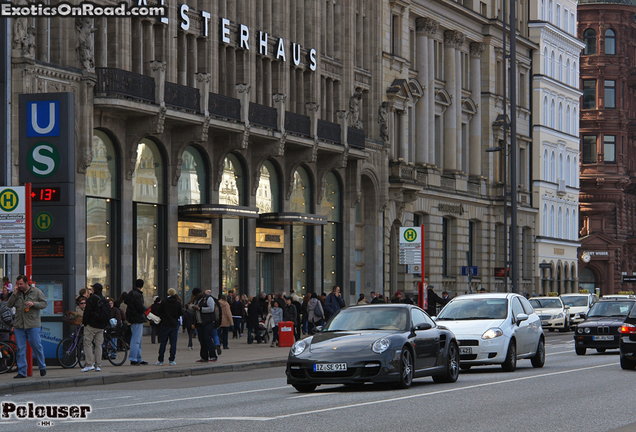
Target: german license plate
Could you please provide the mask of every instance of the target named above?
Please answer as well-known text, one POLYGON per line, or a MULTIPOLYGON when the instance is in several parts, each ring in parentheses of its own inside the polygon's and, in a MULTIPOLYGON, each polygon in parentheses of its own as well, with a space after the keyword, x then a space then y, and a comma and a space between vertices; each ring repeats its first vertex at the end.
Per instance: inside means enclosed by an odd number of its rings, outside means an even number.
POLYGON ((542 326, 546 326, 550 325, 549 321, 543 321, 541 322, 542 326))
POLYGON ((329 372, 346 371, 347 369, 347 363, 323 363, 321 364, 314 364, 314 366, 313 370, 317 372, 329 372))
POLYGON ((593 336, 593 340, 596 341, 612 341, 614 340, 614 336, 612 335, 608 336, 593 336))
POLYGON ((460 354, 472 354, 472 348, 470 347, 461 347, 460 350, 460 354))

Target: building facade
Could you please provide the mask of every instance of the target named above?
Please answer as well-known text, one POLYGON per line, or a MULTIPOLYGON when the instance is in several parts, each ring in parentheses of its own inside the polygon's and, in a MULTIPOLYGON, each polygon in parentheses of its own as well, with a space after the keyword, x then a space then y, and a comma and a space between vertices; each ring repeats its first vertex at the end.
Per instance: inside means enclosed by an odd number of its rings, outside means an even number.
MULTIPOLYGON (((384 138, 389 143, 389 204, 384 211, 385 291, 404 290, 415 293, 420 276, 399 261, 399 228, 409 226, 424 226, 426 281, 440 292, 445 289, 455 295, 485 287, 489 291, 503 291, 507 264, 504 242, 504 218, 511 218, 504 212, 505 175, 504 165, 510 148, 497 153, 486 153, 487 149, 499 145, 503 138, 503 92, 504 56, 501 2, 395 1, 385 2, 382 63, 384 72, 383 88, 388 130, 384 138), (476 267, 476 274, 469 276, 463 267, 476 267)), ((531 54, 538 46, 528 38, 528 11, 519 2, 517 53, 518 108, 517 112, 518 186, 509 189, 518 194, 518 223, 519 291, 532 291, 536 255, 534 239, 536 210, 532 206, 530 161, 532 156, 530 96, 531 54)))
POLYGON ((578 120, 580 111, 579 100, 582 94, 579 90, 579 56, 584 44, 576 38, 577 6, 575 1, 540 0, 536 2, 530 2, 530 18, 529 29, 530 39, 540 47, 533 53, 532 90, 532 108, 533 114, 532 137, 532 182, 533 204, 538 211, 536 222, 536 250, 534 292, 544 294, 551 292, 578 292, 578 179, 579 151, 578 120))
POLYGON ((578 12, 578 35, 585 44, 581 57, 580 77, 583 91, 580 124, 581 150, 580 181, 580 228, 581 242, 579 280, 581 287, 591 290, 597 288, 602 295, 634 290, 629 277, 636 275, 636 197, 633 180, 636 167, 636 153, 634 147, 634 118, 636 118, 634 92, 636 82, 633 77, 636 71, 636 23, 634 19, 636 7, 631 1, 579 1, 578 12))
MULTIPOLYGON (((381 66, 375 54, 380 51, 382 4, 372 1, 187 0, 184 4, 166 0, 167 17, 33 18, 17 18, 12 20, 12 100, 23 94, 72 93, 74 98, 75 156, 72 212, 75 216, 74 277, 64 288, 59 310, 44 319, 61 324, 61 311, 72 307, 78 289, 99 282, 113 298, 131 289, 136 278, 143 279, 146 305, 173 286, 186 302, 193 287, 210 288, 216 294, 232 289, 247 294, 294 291, 300 295, 341 285, 348 305, 362 291, 380 291, 382 278, 382 205, 388 200, 385 122, 378 120, 383 98, 381 66)), ((23 167, 19 161, 20 106, 12 105, 12 184, 18 184, 23 167)), ((38 271, 38 258, 34 258, 34 281, 45 276, 38 271)), ((16 261, 12 273, 19 273, 16 261)))

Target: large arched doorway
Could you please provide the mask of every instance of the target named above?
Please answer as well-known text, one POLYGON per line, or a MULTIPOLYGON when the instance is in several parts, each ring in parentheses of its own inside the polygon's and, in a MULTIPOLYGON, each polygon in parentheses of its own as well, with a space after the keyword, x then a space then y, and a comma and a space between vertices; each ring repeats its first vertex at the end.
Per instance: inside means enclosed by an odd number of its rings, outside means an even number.
POLYGON ((586 290, 590 293, 595 293, 596 285, 596 277, 592 269, 587 267, 580 269, 579 278, 579 290, 586 290))

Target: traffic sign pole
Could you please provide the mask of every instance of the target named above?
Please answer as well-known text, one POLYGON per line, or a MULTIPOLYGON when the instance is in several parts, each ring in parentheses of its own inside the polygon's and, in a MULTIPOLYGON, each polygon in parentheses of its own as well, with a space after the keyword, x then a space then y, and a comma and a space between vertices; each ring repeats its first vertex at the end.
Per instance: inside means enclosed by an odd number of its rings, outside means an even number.
MULTIPOLYGON (((31 183, 25 183, 25 213, 26 235, 25 244, 26 254, 25 275, 27 278, 29 285, 32 285, 32 230, 31 187, 31 183)), ((27 340, 27 350, 26 354, 27 364, 27 376, 30 377, 33 375, 33 357, 32 348, 27 340)))

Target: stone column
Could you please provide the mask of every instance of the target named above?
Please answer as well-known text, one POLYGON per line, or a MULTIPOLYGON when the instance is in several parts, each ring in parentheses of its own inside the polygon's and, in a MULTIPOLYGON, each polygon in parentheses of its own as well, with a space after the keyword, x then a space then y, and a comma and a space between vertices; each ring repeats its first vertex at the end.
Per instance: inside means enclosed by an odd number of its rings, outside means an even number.
POLYGON ((429 107, 428 116, 429 114, 428 121, 429 128, 428 132, 429 150, 429 163, 436 165, 436 156, 435 127, 435 114, 436 110, 435 105, 435 73, 436 63, 434 46, 435 42, 432 36, 437 32, 438 24, 435 20, 430 22, 435 23, 434 30, 431 31, 428 41, 428 57, 432 60, 428 62, 428 80, 426 94, 426 99, 429 107))
POLYGON ((416 106, 416 138, 415 161, 416 165, 423 165, 427 163, 434 163, 434 159, 430 159, 431 152, 429 147, 434 145, 434 141, 430 140, 429 130, 434 130, 434 110, 432 117, 429 113, 430 109, 429 97, 429 93, 433 93, 433 111, 434 109, 434 73, 431 87, 429 83, 429 64, 434 64, 434 58, 429 55, 429 37, 435 33, 438 27, 438 23, 430 18, 416 18, 416 25, 417 39, 416 43, 417 51, 416 56, 418 73, 417 78, 424 89, 424 94, 419 100, 416 106))
POLYGON ((481 43, 470 43, 470 68, 471 72, 470 77, 470 85, 472 98, 476 105, 476 114, 471 118, 469 129, 470 133, 469 146, 469 162, 470 160, 469 172, 470 176, 481 176, 482 151, 481 146, 481 56, 485 46, 481 43))
POLYGON ((461 74, 457 73, 458 68, 457 61, 458 57, 456 53, 457 49, 463 44, 465 36, 461 33, 457 31, 445 31, 445 63, 444 61, 445 72, 446 88, 452 99, 451 106, 446 109, 445 116, 444 129, 445 133, 444 140, 444 170, 457 171, 458 167, 457 163, 458 141, 462 136, 458 132, 458 128, 462 125, 457 123, 458 117, 458 111, 461 116, 461 90, 457 92, 458 82, 461 87, 461 74))

